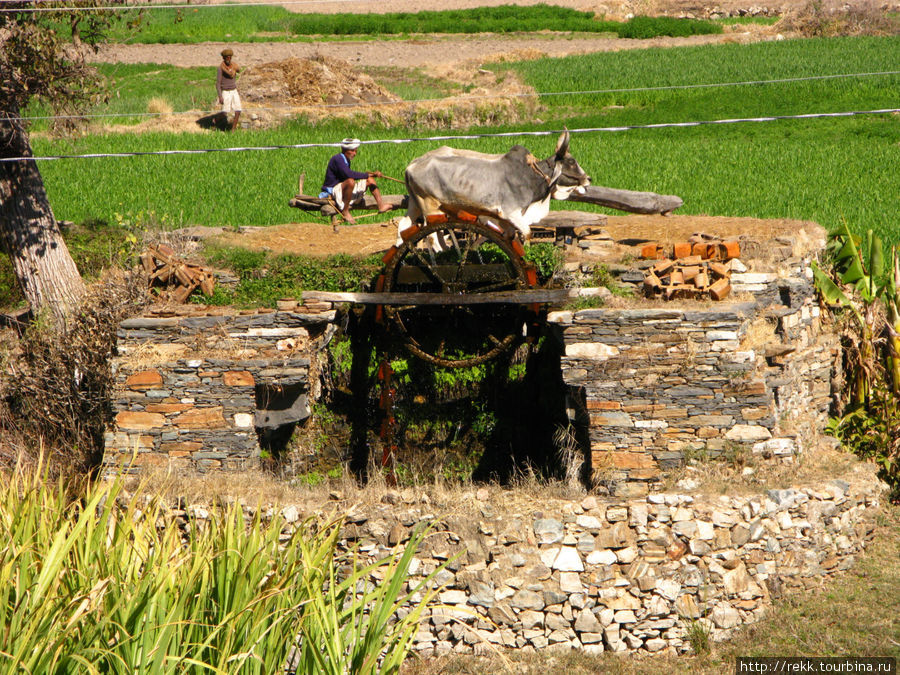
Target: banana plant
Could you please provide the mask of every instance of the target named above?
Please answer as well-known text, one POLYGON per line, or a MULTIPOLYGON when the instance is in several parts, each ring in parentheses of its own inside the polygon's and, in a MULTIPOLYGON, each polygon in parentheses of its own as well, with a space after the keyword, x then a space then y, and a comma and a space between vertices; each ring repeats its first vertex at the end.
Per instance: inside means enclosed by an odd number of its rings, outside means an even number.
POLYGON ((889 261, 885 259, 882 240, 869 229, 862 240, 851 233, 845 222, 842 231, 832 236, 828 248, 837 282, 816 264, 812 264, 816 285, 827 303, 849 309, 861 334, 857 346, 859 358, 855 368, 852 400, 854 407, 866 404, 875 368, 879 368, 876 345, 885 337, 887 342, 886 369, 890 375, 891 389, 895 395, 900 395, 900 291, 900 262, 896 249, 892 247, 889 261))
POLYGON ((895 396, 900 396, 900 257, 898 257, 896 248, 892 246, 891 251, 892 268, 888 276, 888 281, 884 296, 887 313, 887 325, 889 352, 888 359, 892 390, 895 396))
POLYGON ((874 371, 877 365, 874 343, 876 334, 878 279, 883 271, 883 253, 880 239, 869 230, 866 235, 864 249, 868 254, 869 265, 867 269, 858 237, 851 233, 845 222, 842 231, 832 236, 827 249, 831 259, 837 282, 813 262, 812 267, 817 287, 828 304, 837 305, 849 310, 854 318, 861 338, 856 342, 857 358, 852 358, 852 371, 851 409, 865 406, 868 400, 874 371), (855 291, 848 294, 845 289, 855 291))

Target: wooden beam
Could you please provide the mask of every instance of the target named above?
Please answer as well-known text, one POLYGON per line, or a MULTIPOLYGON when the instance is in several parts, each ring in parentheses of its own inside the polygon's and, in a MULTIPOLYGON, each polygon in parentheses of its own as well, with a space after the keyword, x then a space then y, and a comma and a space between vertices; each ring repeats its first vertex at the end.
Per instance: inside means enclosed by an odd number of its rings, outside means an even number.
POLYGON ((302 295, 303 300, 334 302, 349 302, 357 304, 400 305, 436 305, 445 306, 487 304, 512 304, 557 303, 568 301, 569 291, 565 289, 534 289, 530 290, 462 294, 424 293, 393 293, 389 292, 375 293, 304 291, 302 295))
POLYGON ((584 193, 572 192, 567 201, 590 203, 628 212, 644 214, 666 214, 682 206, 684 201, 679 197, 674 195, 661 195, 650 192, 640 192, 610 188, 599 186, 589 186, 584 189, 584 193))
MULTIPOLYGON (((289 206, 308 211, 320 211, 325 215, 331 215, 336 212, 327 199, 310 195, 298 194, 289 200, 289 206)), ((382 195, 383 201, 393 209, 405 209, 407 202, 407 195, 382 195)), ((365 196, 362 204, 353 205, 350 210, 375 210, 377 207, 374 197, 367 193, 365 196)))

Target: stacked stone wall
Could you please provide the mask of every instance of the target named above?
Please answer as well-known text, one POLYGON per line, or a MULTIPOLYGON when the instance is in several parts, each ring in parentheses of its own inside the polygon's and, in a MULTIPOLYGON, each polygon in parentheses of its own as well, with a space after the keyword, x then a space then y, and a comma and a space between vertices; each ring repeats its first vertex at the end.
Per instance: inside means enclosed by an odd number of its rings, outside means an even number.
MULTIPOLYGON (((704 630, 714 641, 728 638, 735 629, 763 618, 778 596, 817 589, 830 577, 849 567, 871 537, 884 488, 870 466, 858 466, 842 478, 754 495, 709 497, 671 493, 652 493, 643 498, 615 501, 588 496, 579 500, 539 499, 520 492, 513 503, 504 491, 487 488, 456 494, 451 501, 410 490, 385 492, 380 504, 365 506, 338 496, 323 509, 322 502, 262 509, 262 518, 282 517, 287 532, 323 512, 348 510, 337 545, 372 560, 394 554, 415 528, 437 524, 411 561, 406 585, 412 589, 432 574, 428 583, 440 586, 437 605, 425 611, 412 647, 421 654, 490 653, 498 647, 525 650, 576 649, 595 654, 606 651, 679 654, 691 650, 690 630, 704 630)), ((207 514, 207 509, 188 507, 189 515, 207 514)), ((421 592, 410 601, 421 602, 421 592)))
POLYGON ((105 436, 104 463, 111 471, 126 467, 133 471, 152 464, 205 471, 212 469, 231 471, 252 468, 260 458, 259 429, 294 424, 309 416, 309 397, 318 386, 311 365, 334 331, 335 311, 313 314, 285 311, 259 311, 245 312, 185 308, 178 311, 160 310, 153 314, 122 321, 118 333, 118 357, 113 361, 115 417, 105 436))
POLYGON ((731 274, 734 301, 713 303, 692 302, 647 308, 599 309, 552 313, 549 319, 559 325, 564 346, 563 379, 572 389, 574 423, 587 426, 592 476, 624 495, 645 494, 652 483, 693 456, 713 457, 745 450, 789 459, 802 449, 804 439, 814 438, 828 419, 831 385, 840 352, 836 335, 823 327, 808 257, 791 259, 772 272, 731 274))

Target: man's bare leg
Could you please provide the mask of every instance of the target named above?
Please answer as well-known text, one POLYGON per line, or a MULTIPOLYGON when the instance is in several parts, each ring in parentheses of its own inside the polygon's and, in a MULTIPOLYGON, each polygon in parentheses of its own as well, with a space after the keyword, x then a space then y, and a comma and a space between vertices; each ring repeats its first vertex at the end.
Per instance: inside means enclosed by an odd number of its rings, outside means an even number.
POLYGON ((369 190, 375 198, 378 211, 378 213, 384 213, 392 209, 392 207, 384 202, 379 189, 373 178, 369 178, 367 182, 367 186, 369 190))
POLYGON ((341 182, 342 198, 344 206, 341 214, 347 223, 356 224, 355 219, 350 214, 350 206, 355 185, 354 179, 349 178, 342 183, 341 182))
POLYGON ((241 113, 240 109, 234 113, 234 117, 231 128, 232 131, 236 130, 238 126, 241 113))

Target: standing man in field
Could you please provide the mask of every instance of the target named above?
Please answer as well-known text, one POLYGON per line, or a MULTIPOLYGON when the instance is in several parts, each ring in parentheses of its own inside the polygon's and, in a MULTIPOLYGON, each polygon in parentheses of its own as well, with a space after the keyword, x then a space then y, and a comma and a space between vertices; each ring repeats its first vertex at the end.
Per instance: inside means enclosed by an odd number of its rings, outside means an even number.
POLYGON ((221 112, 227 117, 228 112, 233 112, 234 116, 231 128, 232 132, 237 128, 241 113, 241 102, 237 91, 236 82, 240 68, 237 64, 232 62, 233 52, 229 47, 220 52, 223 60, 218 67, 217 72, 216 87, 219 103, 222 107, 221 112))
POLYGON ((350 206, 363 200, 367 188, 375 198, 379 214, 388 211, 391 207, 384 203, 375 179, 384 176, 380 171, 359 172, 351 169, 351 162, 357 154, 361 143, 359 139, 346 138, 341 141, 341 152, 331 157, 327 165, 325 177, 319 196, 321 198, 332 198, 345 221, 351 224, 356 224, 355 220, 350 214, 350 206))

